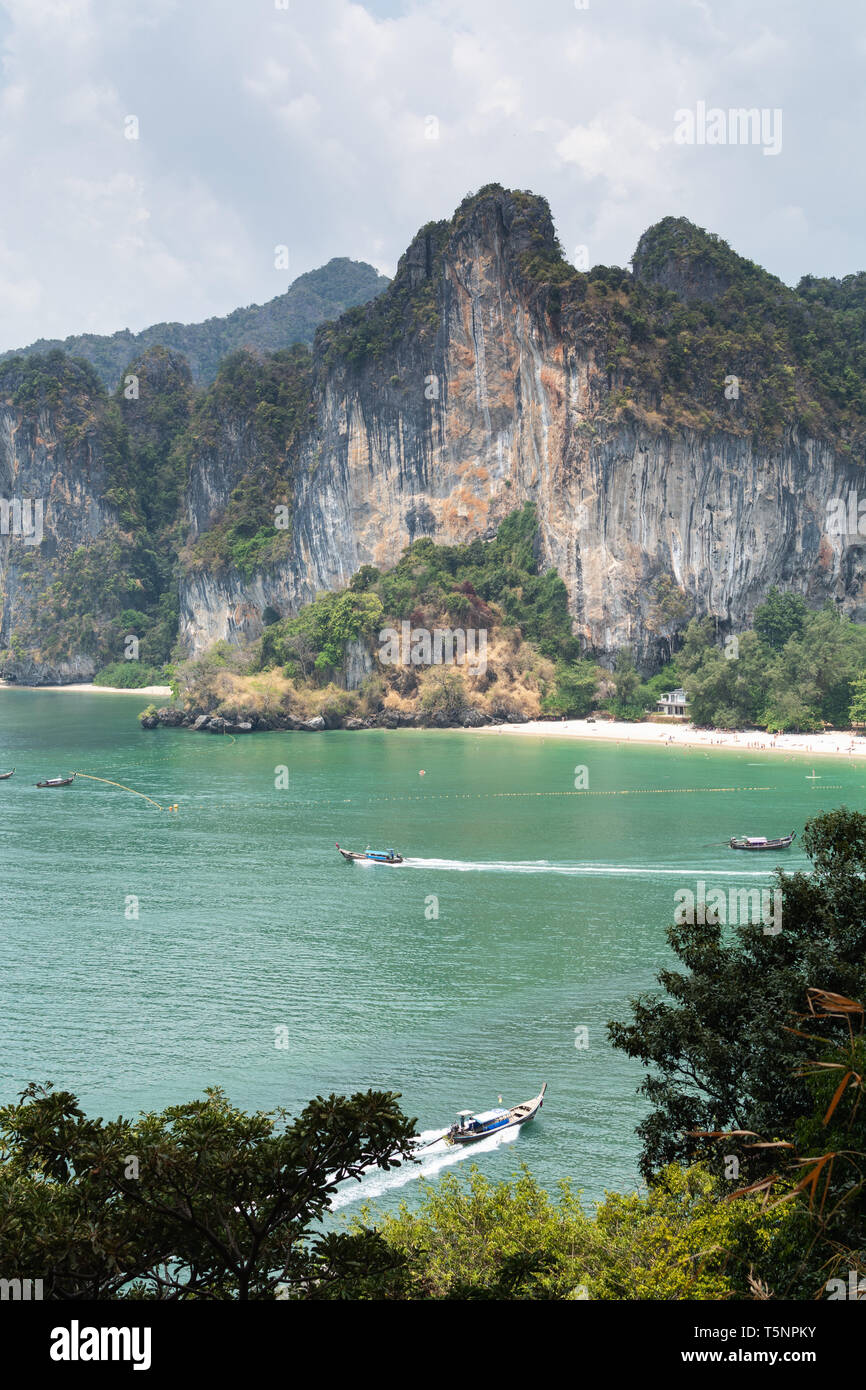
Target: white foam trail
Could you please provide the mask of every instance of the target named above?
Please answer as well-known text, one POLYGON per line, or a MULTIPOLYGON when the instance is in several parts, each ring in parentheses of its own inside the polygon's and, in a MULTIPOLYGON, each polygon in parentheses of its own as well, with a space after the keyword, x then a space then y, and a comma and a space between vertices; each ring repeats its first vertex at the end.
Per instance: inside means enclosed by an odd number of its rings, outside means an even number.
MULTIPOLYGON (((331 1199, 330 1210, 335 1211, 359 1200, 370 1201, 386 1192, 406 1185, 419 1178, 431 1178, 444 1169, 475 1155, 493 1151, 504 1144, 516 1142, 520 1127, 515 1126, 472 1144, 464 1146, 446 1145, 443 1139, 427 1148, 419 1164, 405 1164, 399 1169, 387 1172, 372 1166, 361 1182, 348 1182, 331 1199)), ((419 1135, 419 1142, 423 1142, 441 1131, 432 1130, 419 1135)))
POLYGON ((484 872, 530 874, 556 874, 560 875, 617 877, 624 876, 649 877, 658 876, 693 877, 697 874, 709 877, 729 877, 740 879, 751 877, 765 877, 774 872, 775 864, 763 870, 718 869, 701 864, 682 867, 665 867, 586 863, 582 864, 551 864, 547 861, 496 861, 484 862, 437 859, 405 858, 402 867, 464 872, 484 872))

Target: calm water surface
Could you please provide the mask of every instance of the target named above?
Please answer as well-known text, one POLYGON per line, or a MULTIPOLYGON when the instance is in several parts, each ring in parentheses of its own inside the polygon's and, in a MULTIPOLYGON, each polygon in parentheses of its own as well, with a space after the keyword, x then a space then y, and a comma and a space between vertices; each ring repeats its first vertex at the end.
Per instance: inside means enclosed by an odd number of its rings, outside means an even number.
MULTIPOLYGON (((443 731, 252 735, 238 740, 137 727, 141 697, 0 690, 0 771, 16 765, 16 777, 0 784, 0 1082, 4 1102, 31 1079, 49 1079, 77 1093, 88 1111, 110 1117, 185 1101, 218 1084, 243 1108, 301 1107, 313 1094, 372 1087, 397 1090, 422 1132, 445 1126, 457 1110, 526 1100, 547 1080, 550 1093, 537 1123, 475 1147, 470 1155, 493 1178, 510 1175, 522 1159, 548 1187, 565 1175, 590 1198, 635 1185, 641 1069, 608 1047, 604 1029, 672 958, 664 936, 678 887, 771 884, 766 857, 735 855, 723 844, 731 833, 780 834, 837 804, 863 805, 864 769, 840 760, 810 760, 758 753, 694 752, 443 731), (400 868, 348 866, 336 855, 335 840, 351 848, 395 846, 410 859, 400 868), (83 779, 63 791, 35 790, 36 780, 75 770, 119 782, 180 811, 173 815, 118 787, 83 779), (589 794, 574 795, 575 766, 588 767, 589 794), (579 1026, 589 1028, 589 1048, 574 1047, 579 1026), (288 788, 275 786, 278 767, 288 767, 288 788), (283 1027, 289 1047, 274 1046, 283 1027)), ((415 1170, 353 1186, 344 1199, 412 1197, 415 1170)), ((432 1154, 424 1166, 429 1173, 466 1161, 466 1154, 432 1154)), ((796 843, 782 858, 790 870, 807 864, 796 843)))

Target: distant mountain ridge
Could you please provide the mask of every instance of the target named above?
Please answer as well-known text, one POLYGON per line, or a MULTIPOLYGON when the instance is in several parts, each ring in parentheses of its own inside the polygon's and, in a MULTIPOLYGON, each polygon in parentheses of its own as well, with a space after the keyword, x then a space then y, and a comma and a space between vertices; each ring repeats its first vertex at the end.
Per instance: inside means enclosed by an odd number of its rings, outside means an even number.
POLYGON ((387 288, 391 281, 368 264, 341 257, 296 278, 286 292, 261 305, 252 305, 195 324, 159 323, 134 333, 126 328, 110 335, 80 334, 61 340, 40 339, 25 347, 0 353, 0 359, 21 355, 42 354, 58 348, 70 356, 82 358, 91 363, 108 389, 113 391, 131 361, 152 346, 181 352, 187 359, 194 382, 207 385, 214 380, 220 360, 239 348, 270 352, 302 343, 311 348, 317 326, 375 297, 387 288))

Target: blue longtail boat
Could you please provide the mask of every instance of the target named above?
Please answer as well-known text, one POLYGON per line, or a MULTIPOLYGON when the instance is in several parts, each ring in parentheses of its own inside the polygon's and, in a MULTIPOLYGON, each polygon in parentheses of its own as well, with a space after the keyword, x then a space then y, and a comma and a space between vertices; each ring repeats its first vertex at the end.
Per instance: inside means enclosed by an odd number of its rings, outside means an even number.
POLYGON ((539 1094, 531 1100, 514 1106, 509 1109, 500 1108, 479 1114, 469 1111, 460 1111, 457 1122, 444 1134, 445 1141, 452 1145, 464 1145, 476 1142, 498 1131, 525 1124, 534 1118, 542 1106, 547 1086, 545 1081, 539 1094))
POLYGON ((397 854, 393 848, 382 851, 373 851, 368 848, 363 852, 353 852, 342 849, 337 841, 336 847, 346 862, 359 861, 371 863, 379 863, 391 865, 403 863, 403 856, 397 854))

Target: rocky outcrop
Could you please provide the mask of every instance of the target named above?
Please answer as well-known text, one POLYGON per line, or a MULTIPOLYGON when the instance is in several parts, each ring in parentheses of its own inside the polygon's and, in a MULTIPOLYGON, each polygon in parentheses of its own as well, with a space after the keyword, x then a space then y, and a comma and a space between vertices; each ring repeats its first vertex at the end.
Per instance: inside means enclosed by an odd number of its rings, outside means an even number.
POLYGON ((374 668, 374 660, 367 643, 357 640, 346 643, 345 660, 345 686, 348 691, 357 690, 370 675, 374 668))
MULTIPOLYGON (((610 379, 604 351, 590 322, 576 309, 556 311, 525 275, 520 196, 499 192, 479 200, 451 234, 437 260, 429 231, 420 235, 405 256, 387 298, 428 286, 435 332, 400 333, 380 356, 357 367, 317 346, 316 421, 285 464, 293 486, 291 551, 280 565, 249 579, 236 572, 191 573, 180 580, 180 634, 187 651, 198 654, 219 637, 238 642, 258 635, 265 604, 290 614, 322 589, 341 587, 364 562, 386 569, 408 542, 424 534, 453 544, 489 534, 505 514, 528 499, 537 503, 545 564, 557 567, 568 588, 576 630, 596 653, 631 645, 646 665, 668 651, 653 597, 658 580, 671 580, 696 614, 713 613, 723 625, 743 625, 773 583, 799 590, 816 604, 831 598, 856 616, 865 612, 862 553, 825 534, 826 502, 856 486, 859 471, 826 441, 802 437, 793 424, 781 444, 757 446, 748 433, 685 427, 675 431, 610 410, 610 379)), ((213 473, 223 490, 243 472, 242 448, 227 434, 217 448, 221 461, 213 473)), ((716 294, 725 286, 722 271, 689 263, 682 292, 716 294)), ((203 480, 196 474, 187 498, 194 527, 213 509, 203 480)), ((675 274, 644 248, 643 266, 674 288, 675 274)))
POLYGON ((13 659, 6 661, 3 665, 2 676, 7 683, 28 686, 54 686, 90 682, 96 670, 94 659, 81 656, 76 656, 68 660, 55 663, 39 661, 28 658, 19 660, 13 659))
POLYGON ((150 707, 139 715, 140 727, 146 731, 162 727, 187 729, 197 733, 234 734, 254 732, 286 731, 316 733, 332 730, 358 731, 376 728, 390 729, 409 728, 478 728, 491 723, 526 723, 527 715, 501 711, 494 720, 475 708, 468 706, 453 717, 440 713, 427 717, 419 713, 405 713, 383 708, 371 717, 315 716, 304 721, 281 712, 266 716, 252 716, 245 720, 233 720, 214 714, 185 711, 175 706, 156 710, 150 707))

